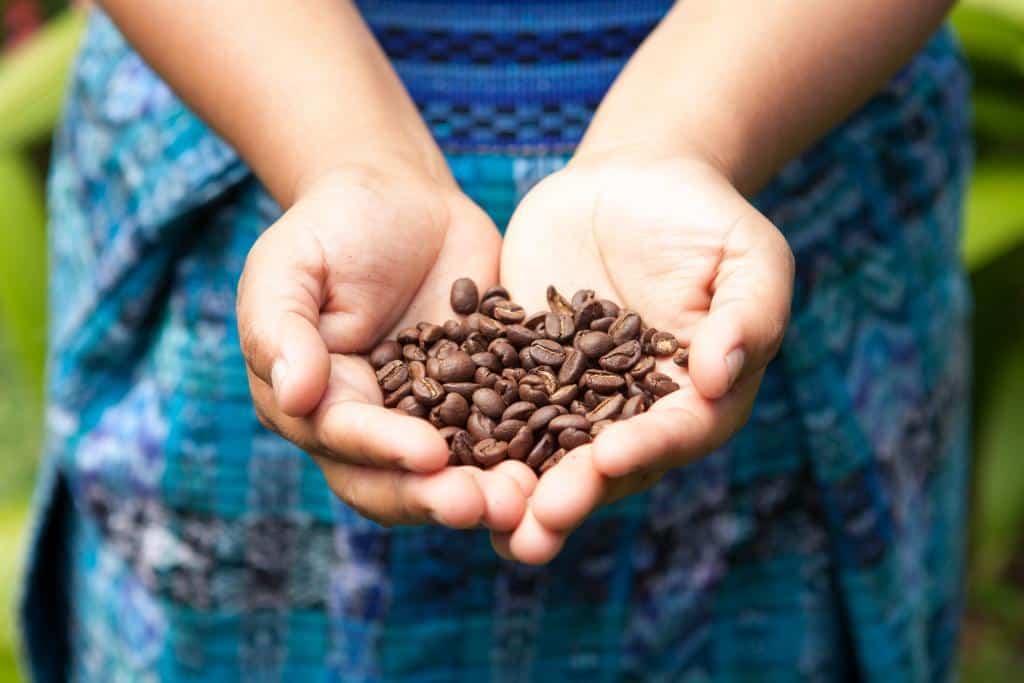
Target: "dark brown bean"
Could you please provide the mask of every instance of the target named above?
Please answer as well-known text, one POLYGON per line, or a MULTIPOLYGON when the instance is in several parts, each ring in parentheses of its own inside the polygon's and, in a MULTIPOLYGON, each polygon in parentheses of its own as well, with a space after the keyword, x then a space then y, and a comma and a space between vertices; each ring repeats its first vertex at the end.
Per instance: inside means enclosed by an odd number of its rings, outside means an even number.
POLYGON ((526 346, 540 337, 537 332, 528 328, 521 324, 514 324, 506 327, 506 335, 508 342, 518 348, 526 346))
POLYGON ((570 384, 561 387, 549 395, 549 403, 564 406, 568 406, 576 397, 578 393, 578 387, 574 384, 570 384))
POLYGON ((540 378, 543 383, 544 389, 549 395, 555 392, 559 386, 557 376, 551 368, 546 366, 541 366, 532 370, 532 374, 540 378))
POLYGON ((661 357, 672 355, 679 347, 678 340, 670 333, 662 331, 653 334, 650 341, 653 355, 661 357))
POLYGON ((476 464, 473 454, 473 438, 470 433, 461 430, 452 437, 451 450, 458 460, 461 465, 470 466, 476 464))
POLYGON ((588 412, 599 405, 604 400, 604 396, 590 389, 589 389, 583 394, 582 401, 588 412))
POLYGON ((456 352, 461 350, 458 343, 448 339, 441 339, 428 348, 427 352, 428 358, 444 358, 456 352))
POLYGON ((538 312, 531 314, 524 319, 522 326, 532 331, 536 332, 538 328, 542 327, 548 312, 542 311, 538 311, 538 312))
POLYGON ((488 387, 492 388, 499 378, 500 377, 488 369, 483 367, 479 367, 475 370, 473 381, 483 387, 488 387))
POLYGON ((537 365, 531 354, 529 346, 525 346, 519 350, 520 366, 527 370, 533 370, 537 365))
POLYGON ((473 393, 483 385, 473 382, 453 382, 451 383, 444 383, 443 387, 447 393, 455 393, 460 395, 467 400, 471 399, 473 393))
POLYGON ((469 333, 478 332, 480 331, 480 322, 485 316, 479 312, 475 312, 466 317, 465 324, 469 333))
POLYGON ((593 321, 604 316, 602 306, 597 300, 591 299, 582 305, 576 312, 574 316, 574 322, 576 329, 581 330, 588 329, 593 321))
POLYGON ((527 374, 527 370, 520 367, 506 367, 501 374, 503 378, 511 380, 517 383, 527 374))
POLYGON ((486 351, 487 345, 487 341, 479 331, 476 331, 468 333, 465 339, 460 346, 463 351, 471 355, 475 353, 486 351))
POLYGON ((402 345, 413 344, 419 344, 419 330, 414 327, 409 327, 403 329, 398 332, 396 338, 398 343, 402 345))
POLYGON ((459 278, 453 282, 450 294, 450 304, 453 311, 462 315, 467 315, 473 313, 477 308, 479 301, 477 284, 470 278, 459 278))
POLYGON ((453 320, 447 320, 443 325, 444 334, 449 339, 455 342, 460 343, 465 340, 468 330, 463 321, 453 320))
POLYGON ((501 462, 507 458, 508 448, 507 442, 502 441, 498 441, 492 438, 488 438, 477 443, 473 448, 473 456, 475 460, 480 466, 485 468, 493 466, 501 462))
POLYGON ((558 438, 558 445, 567 450, 571 450, 592 441, 592 439, 589 433, 590 425, 588 424, 586 430, 571 428, 566 429, 560 432, 558 438))
POLYGON ((435 406, 445 399, 445 393, 441 384, 432 378, 427 377, 421 379, 413 380, 411 388, 412 394, 421 404, 431 407, 435 406))
POLYGON ((500 301, 494 308, 493 317, 499 321, 506 324, 515 324, 520 323, 525 319, 526 315, 524 309, 520 305, 510 301, 500 301))
POLYGON ((568 352, 565 360, 559 371, 557 378, 560 385, 574 384, 578 382, 583 373, 587 368, 588 364, 585 355, 578 349, 575 348, 568 352))
POLYGON ((654 335, 658 333, 658 330, 652 327, 648 327, 643 330, 639 338, 642 348, 643 353, 649 355, 654 355, 651 343, 654 335))
POLYGON ((490 352, 481 352, 471 355, 472 361, 477 367, 486 368, 494 373, 500 373, 503 368, 496 355, 490 352))
POLYGON ((673 361, 677 366, 686 368, 688 365, 688 361, 689 351, 688 347, 684 347, 679 349, 677 353, 673 356, 673 361))
POLYGON ((408 380, 409 376, 408 366, 402 360, 393 360, 375 372, 377 379, 381 387, 385 392, 390 392, 395 390, 402 384, 408 380))
POLYGON ((441 340, 444 336, 444 332, 441 326, 427 322, 421 322, 416 325, 419 331, 420 343, 421 347, 427 347, 441 340))
POLYGON ((566 454, 566 450, 563 448, 558 448, 540 467, 538 473, 542 475, 555 466, 563 459, 566 454))
POLYGON ((655 358, 652 356, 643 356, 629 371, 629 375, 635 378, 639 379, 655 368, 656 362, 655 358))
POLYGON ((567 314, 552 313, 547 314, 545 318, 544 327, 545 334, 548 339, 564 342, 570 340, 575 332, 575 328, 572 316, 567 314))
POLYGON ((534 443, 534 438, 530 428, 523 426, 509 442, 509 446, 508 457, 514 460, 525 461, 533 447, 534 443))
POLYGON ((551 311, 557 314, 562 314, 573 315, 573 310, 571 304, 560 294, 554 286, 548 285, 546 292, 546 296, 549 307, 551 311))
POLYGON ((597 331, 608 332, 611 326, 615 321, 616 319, 612 317, 603 317, 595 320, 590 324, 590 329, 597 331))
POLYGON ((429 410, 428 417, 428 422, 437 429, 443 428, 446 424, 441 416, 441 410, 442 406, 440 403, 429 410))
POLYGON ((616 346, 636 338, 640 335, 642 327, 642 322, 639 316, 634 312, 626 310, 621 312, 619 316, 608 330, 616 346))
POLYGON ((495 419, 500 418, 507 406, 498 392, 493 389, 484 387, 473 393, 472 400, 473 405, 482 413, 488 417, 495 419))
POLYGON ((607 317, 616 318, 620 312, 620 307, 614 302, 608 299, 599 299, 598 302, 601 306, 603 315, 602 317, 607 317))
POLYGON ((645 377, 644 382, 646 388, 656 399, 662 397, 679 389, 679 385, 666 375, 659 372, 651 372, 645 377))
POLYGON ((496 338, 503 335, 505 331, 505 325, 497 320, 484 316, 479 320, 479 332, 488 340, 496 338))
POLYGON ((478 311, 485 316, 492 317, 495 309, 499 302, 507 301, 507 299, 500 297, 492 297, 481 301, 478 311))
POLYGON ((511 419, 500 421, 496 426, 493 432, 493 437, 499 440, 508 442, 516 435, 521 428, 525 427, 526 423, 522 420, 511 419))
POLYGON ((569 409, 569 412, 572 414, 583 416, 588 412, 588 409, 584 403, 578 400, 571 402, 569 409))
POLYGON ((627 419, 646 411, 647 407, 647 401, 645 396, 641 394, 630 397, 625 403, 619 415, 620 419, 627 419))
POLYGON ((611 336, 606 333, 598 331, 582 331, 575 336, 573 346, 584 354, 588 359, 596 359, 612 350, 615 346, 611 336))
POLYGON ((518 399, 518 383, 513 380, 508 380, 503 378, 499 378, 492 388, 499 394, 506 405, 516 402, 518 399))
POLYGON ((473 379, 477 366, 470 355, 459 349, 443 358, 432 358, 427 361, 426 369, 429 376, 443 383, 468 382, 473 379))
POLYGON ((641 396, 648 397, 649 393, 642 379, 634 380, 631 376, 627 375, 627 380, 633 380, 632 382, 627 382, 626 392, 626 396, 630 398, 637 396, 641 396))
POLYGON ((560 415, 568 414, 565 407, 556 405, 548 405, 539 408, 531 415, 527 421, 527 427, 534 431, 546 429, 551 420, 560 415))
POLYGON ((429 412, 428 408, 419 403, 412 395, 406 395, 399 401, 395 407, 400 410, 411 416, 421 418, 426 418, 429 412))
POLYGON ((541 466, 550 456, 555 448, 555 438, 549 433, 544 433, 535 443, 526 458, 526 464, 535 469, 541 466))
POLYGON ((403 348, 403 357, 409 361, 416 361, 425 362, 427 359, 427 355, 425 351, 417 345, 413 344, 406 344, 403 348))
POLYGON ((385 395, 383 402, 384 407, 390 408, 397 407, 401 400, 410 395, 412 383, 411 381, 406 381, 393 391, 385 395))
POLYGON ((531 356, 536 363, 540 365, 548 365, 554 367, 560 366, 565 361, 566 353, 562 345, 555 341, 547 339, 541 339, 531 343, 529 347, 531 356))
POLYGON ((469 402, 463 397, 456 393, 451 393, 446 395, 443 401, 439 406, 439 415, 444 424, 453 426, 464 427, 469 416, 469 402))
POLYGON ((528 420, 537 409, 536 405, 527 401, 518 401, 510 404, 503 413, 501 417, 502 420, 528 420))
POLYGON ((538 406, 546 405, 548 402, 548 395, 542 385, 534 384, 527 381, 531 378, 527 376, 518 384, 518 397, 523 401, 530 402, 538 406))
POLYGON ((490 343, 488 351, 495 355, 503 368, 512 368, 519 366, 519 358, 518 353, 512 344, 503 339, 497 339, 490 343))
POLYGON ((599 365, 604 369, 610 372, 620 373, 624 373, 636 364, 640 359, 642 355, 639 341, 632 340, 614 348, 599 359, 599 365))
POLYGON ((419 379, 428 376, 425 364, 419 361, 412 361, 407 364, 409 372, 409 378, 412 380, 419 379))
POLYGON ((595 423, 604 420, 609 420, 618 416, 621 412, 627 400, 620 394, 613 394, 603 400, 596 406, 587 413, 586 418, 590 423, 595 423))
POLYGON ((596 295, 594 291, 589 289, 580 289, 575 292, 571 300, 571 306, 574 312, 582 308, 584 304, 595 298, 596 295))
POLYGON ((369 355, 369 362, 376 371, 391 362, 402 358, 401 346, 396 341, 390 340, 386 340, 377 345, 369 355))
POLYGON ((625 381, 623 377, 615 373, 601 370, 588 370, 583 373, 580 382, 581 388, 590 389, 598 393, 607 394, 621 390, 625 385, 625 381))
POLYGON ((552 419, 548 424, 548 430, 552 432, 559 432, 565 429, 574 428, 580 430, 588 431, 590 427, 590 423, 583 415, 568 414, 560 415, 552 419))
POLYGON ((481 297, 481 301, 485 301, 494 298, 509 299, 510 295, 508 291, 504 286, 496 285, 485 290, 481 297))
POLYGON ((472 437, 474 441, 479 441, 484 439, 491 438, 495 425, 495 421, 478 411, 471 411, 467 421, 466 429, 472 437))

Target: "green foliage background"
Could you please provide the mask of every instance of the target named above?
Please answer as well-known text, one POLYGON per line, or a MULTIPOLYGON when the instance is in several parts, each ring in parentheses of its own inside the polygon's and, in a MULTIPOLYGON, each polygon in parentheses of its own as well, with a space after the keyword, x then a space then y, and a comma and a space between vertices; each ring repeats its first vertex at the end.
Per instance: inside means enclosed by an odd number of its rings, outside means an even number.
MULTIPOLYGON (((975 432, 968 612, 963 645, 962 667, 964 681, 1018 680, 1024 667, 1024 427, 1024 0, 964 0, 954 12, 954 20, 975 75, 974 107, 978 158, 968 206, 964 255, 975 289, 975 432)), ((83 13, 70 10, 54 19, 25 46, 0 60, 0 683, 18 680, 12 623, 13 595, 24 536, 28 501, 40 441, 41 395, 45 348, 45 220, 42 173, 49 135, 58 114, 63 83, 83 24, 83 13)))

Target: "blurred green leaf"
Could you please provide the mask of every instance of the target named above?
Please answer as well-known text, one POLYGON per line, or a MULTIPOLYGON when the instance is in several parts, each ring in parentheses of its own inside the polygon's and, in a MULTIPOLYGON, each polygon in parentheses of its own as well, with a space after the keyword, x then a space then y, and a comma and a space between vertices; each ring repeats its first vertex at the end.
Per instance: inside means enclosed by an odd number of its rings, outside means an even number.
POLYGON ((999 65, 1019 73, 1024 73, 1024 24, 1019 24, 1011 20, 1005 13, 986 7, 979 7, 978 3, 960 4, 952 15, 953 24, 959 36, 964 49, 975 66, 988 64, 999 65))
POLYGON ((41 390, 44 365, 46 292, 45 207, 41 182, 34 168, 24 155, 14 152, 0 152, 0 274, 0 326, 11 342, 28 387, 36 394, 41 390))
POLYGON ((1011 149, 1024 150, 1024 93, 1015 94, 994 89, 978 87, 973 94, 974 122, 975 131, 980 140, 1004 154, 1011 149))
POLYGON ((0 150, 23 145, 46 137, 51 131, 58 117, 64 94, 64 87, 79 39, 85 24, 85 11, 69 10, 52 21, 23 46, 0 60, 0 150))
POLYGON ((965 260, 970 270, 975 270, 1024 241, 1024 161, 995 161, 978 164, 969 193, 967 205, 967 229, 964 248, 965 260))

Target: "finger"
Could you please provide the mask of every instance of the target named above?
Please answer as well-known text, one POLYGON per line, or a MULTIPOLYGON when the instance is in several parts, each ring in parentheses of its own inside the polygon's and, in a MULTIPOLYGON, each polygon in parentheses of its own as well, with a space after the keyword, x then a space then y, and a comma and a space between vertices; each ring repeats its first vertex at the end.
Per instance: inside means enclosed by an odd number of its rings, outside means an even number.
POLYGON ((465 468, 448 468, 432 474, 421 474, 352 465, 314 454, 330 488, 341 500, 364 516, 385 525, 413 525, 433 523, 459 529, 473 528, 482 522, 486 513, 487 502, 475 476, 465 468))
POLYGON ((533 470, 524 463, 516 460, 506 460, 490 469, 493 471, 501 472, 516 482, 524 497, 529 497, 534 491, 538 481, 537 477, 533 470))
POLYGON ((577 526, 599 505, 607 490, 607 479, 594 467, 591 444, 576 449, 565 456, 560 462, 541 477, 530 500, 530 507, 538 522, 548 529, 554 531, 569 531, 577 526))
POLYGON ((689 362, 689 372, 695 385, 703 396, 712 399, 722 397, 737 380, 763 369, 777 352, 788 321, 792 292, 794 270, 792 252, 779 232, 760 214, 752 212, 750 216, 738 222, 731 232, 713 289, 709 313, 696 327, 691 338, 689 362))
POLYGON ((471 467, 465 468, 474 476, 485 500, 485 510, 482 521, 485 527, 498 531, 511 531, 519 524, 526 507, 526 498, 515 480, 496 470, 484 471, 471 467))
POLYGON ((509 554, 515 559, 526 564, 535 565, 545 564, 554 559, 561 550, 568 536, 566 532, 553 531, 548 529, 538 521, 528 506, 519 525, 510 535, 508 545, 509 554))
POLYGON ((637 471, 658 472, 674 468, 706 455, 721 445, 746 422, 763 373, 758 373, 743 380, 721 399, 710 401, 699 394, 692 385, 687 385, 654 403, 648 412, 614 424, 603 430, 593 443, 593 460, 595 468, 606 477, 620 477, 637 471))
POLYGON ((274 401, 284 414, 297 417, 308 414, 319 402, 327 386, 329 363, 327 349, 317 329, 324 277, 322 256, 314 240, 290 239, 285 218, 265 233, 250 250, 239 285, 236 305, 241 346, 251 373, 274 388, 274 401))

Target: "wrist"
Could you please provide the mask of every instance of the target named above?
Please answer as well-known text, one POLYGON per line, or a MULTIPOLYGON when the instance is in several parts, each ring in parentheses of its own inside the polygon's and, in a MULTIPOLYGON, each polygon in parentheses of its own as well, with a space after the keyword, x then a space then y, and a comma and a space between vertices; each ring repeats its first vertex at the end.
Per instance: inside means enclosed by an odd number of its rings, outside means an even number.
POLYGON ((732 166, 713 151, 696 144, 671 145, 644 139, 610 141, 592 141, 587 144, 581 144, 567 166, 568 169, 582 169, 605 165, 630 166, 669 163, 688 167, 703 173, 709 173, 722 178, 732 186, 742 190, 745 180, 733 170, 732 166))

